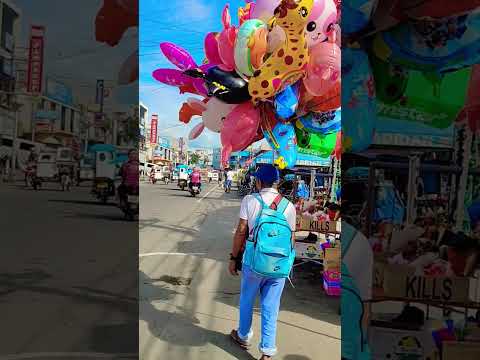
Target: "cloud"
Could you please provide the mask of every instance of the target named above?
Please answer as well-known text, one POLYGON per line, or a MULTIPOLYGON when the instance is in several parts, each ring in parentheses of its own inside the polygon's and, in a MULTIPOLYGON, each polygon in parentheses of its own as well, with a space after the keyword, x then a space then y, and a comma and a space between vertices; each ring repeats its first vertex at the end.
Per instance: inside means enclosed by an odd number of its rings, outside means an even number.
POLYGON ((185 1, 182 7, 182 18, 187 18, 193 21, 204 20, 208 18, 212 11, 211 7, 207 5, 200 0, 189 0, 185 1))

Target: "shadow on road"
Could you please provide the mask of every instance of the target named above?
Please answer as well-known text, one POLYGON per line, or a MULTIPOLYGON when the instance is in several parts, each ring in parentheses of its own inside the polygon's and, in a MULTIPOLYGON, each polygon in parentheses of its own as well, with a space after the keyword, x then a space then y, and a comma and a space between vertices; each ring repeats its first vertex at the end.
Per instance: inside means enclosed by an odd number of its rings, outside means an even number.
MULTIPOLYGON (((185 352, 183 359, 188 359, 189 348, 205 346, 209 343, 223 350, 236 359, 255 360, 256 358, 230 341, 229 334, 226 334, 206 329, 200 326, 200 322, 197 318, 184 313, 177 306, 177 311, 172 312, 157 309, 152 303, 152 301, 159 300, 165 302, 172 299, 177 292, 166 288, 161 285, 154 285, 158 282, 150 278, 141 271, 139 273, 140 283, 143 288, 140 293, 140 314, 139 318, 147 323, 151 334, 171 345, 176 346, 181 346, 184 348, 175 348, 175 355, 179 356, 178 352, 185 352), (169 327, 165 327, 159 332, 157 326, 168 322, 174 326, 169 327)), ((154 358, 158 354, 150 354, 153 342, 149 340, 144 347, 140 351, 140 357, 145 359, 154 358)), ((172 354, 165 353, 162 355, 167 356, 172 354)))
POLYGON ((60 200, 54 199, 56 200, 48 200, 49 202, 62 203, 75 204, 82 205, 86 205, 105 206, 118 206, 114 203, 103 203, 99 201, 95 201, 75 200, 60 200))

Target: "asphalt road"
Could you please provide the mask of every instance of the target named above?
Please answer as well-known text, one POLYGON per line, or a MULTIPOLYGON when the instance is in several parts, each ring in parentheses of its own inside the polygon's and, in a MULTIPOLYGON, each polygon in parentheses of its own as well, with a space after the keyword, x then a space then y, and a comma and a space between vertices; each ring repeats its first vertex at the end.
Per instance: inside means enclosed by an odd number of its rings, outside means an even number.
MULTIPOLYGON (((141 188, 140 237, 139 253, 140 299, 140 359, 149 360, 157 359, 214 360, 243 359, 257 359, 261 356, 255 345, 249 352, 241 350, 229 340, 228 334, 237 324, 238 315, 239 279, 229 275, 226 268, 234 229, 238 220, 240 200, 235 191, 226 195, 218 185, 206 186, 199 197, 193 198, 173 184, 167 186, 163 184, 143 184, 141 188)), ((337 313, 338 300, 325 296, 318 274, 314 268, 304 268, 296 271, 293 278, 294 288, 287 284, 283 297, 278 329, 278 359, 291 360, 305 360, 340 359, 340 318, 337 313)), ((258 307, 254 319, 254 343, 258 344, 259 322, 258 307)))
POLYGON ((135 358, 126 354, 137 354, 138 340, 134 335, 138 326, 137 288, 138 280, 138 223, 124 221, 120 210, 113 204, 102 205, 90 195, 88 186, 76 188, 70 192, 60 192, 57 184, 51 184, 41 191, 26 190, 20 182, 15 185, 0 183, 0 326, 2 330, 0 340, 0 359, 34 358, 38 359, 103 358, 135 358))

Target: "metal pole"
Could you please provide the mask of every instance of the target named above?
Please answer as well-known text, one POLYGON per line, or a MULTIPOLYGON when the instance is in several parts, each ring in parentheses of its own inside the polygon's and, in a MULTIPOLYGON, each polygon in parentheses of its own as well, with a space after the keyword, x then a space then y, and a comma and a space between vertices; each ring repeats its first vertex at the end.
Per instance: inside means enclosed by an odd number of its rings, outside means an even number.
POLYGON ((407 217, 406 221, 407 225, 411 225, 415 222, 416 216, 417 190, 417 180, 419 176, 420 170, 420 158, 418 154, 412 154, 409 158, 409 169, 408 180, 407 203, 407 217))
POLYGON ((465 215, 464 209, 465 205, 465 193, 467 188, 467 184, 469 172, 469 166, 471 157, 472 133, 465 126, 465 139, 463 148, 459 150, 462 152, 463 156, 462 172, 460 176, 458 189, 457 194, 458 194, 455 214, 456 218, 455 229, 460 232, 463 228, 463 224, 465 215))
POLYGON ((314 199, 314 195, 315 183, 316 170, 312 169, 311 172, 310 189, 310 200, 312 200, 314 199))

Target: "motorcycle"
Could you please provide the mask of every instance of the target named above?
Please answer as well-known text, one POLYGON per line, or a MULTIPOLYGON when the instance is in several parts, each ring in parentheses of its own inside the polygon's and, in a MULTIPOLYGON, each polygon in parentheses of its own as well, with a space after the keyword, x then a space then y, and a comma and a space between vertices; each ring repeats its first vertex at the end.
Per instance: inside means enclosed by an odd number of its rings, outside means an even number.
POLYGON ((178 184, 178 186, 182 189, 180 190, 184 191, 188 184, 187 180, 185 179, 179 179, 178 184))
POLYGON ((99 201, 105 204, 108 202, 109 197, 114 195, 114 191, 112 189, 113 187, 109 179, 96 179, 94 185, 92 192, 96 197, 99 201))
POLYGON ((27 187, 31 186, 34 190, 38 190, 41 186, 42 184, 41 179, 36 176, 36 167, 34 166, 28 166, 26 170, 25 183, 26 187, 27 187))
POLYGON ((71 184, 72 182, 70 176, 67 174, 62 174, 61 177, 61 183, 62 191, 70 191, 71 184))
POLYGON ((153 185, 155 185, 157 181, 157 180, 154 174, 152 175, 150 175, 150 180, 153 185))
POLYGON ((170 178, 168 177, 164 177, 164 180, 163 178, 165 185, 168 185, 170 182, 170 178))
POLYGON ((196 195, 200 194, 200 185, 198 184, 192 184, 191 189, 190 187, 190 192, 192 196, 192 197, 196 197, 196 195))
POLYGON ((124 214, 125 218, 129 221, 134 221, 136 217, 139 213, 139 195, 137 194, 130 193, 126 195, 126 198, 124 202, 120 202, 120 207, 124 214))

